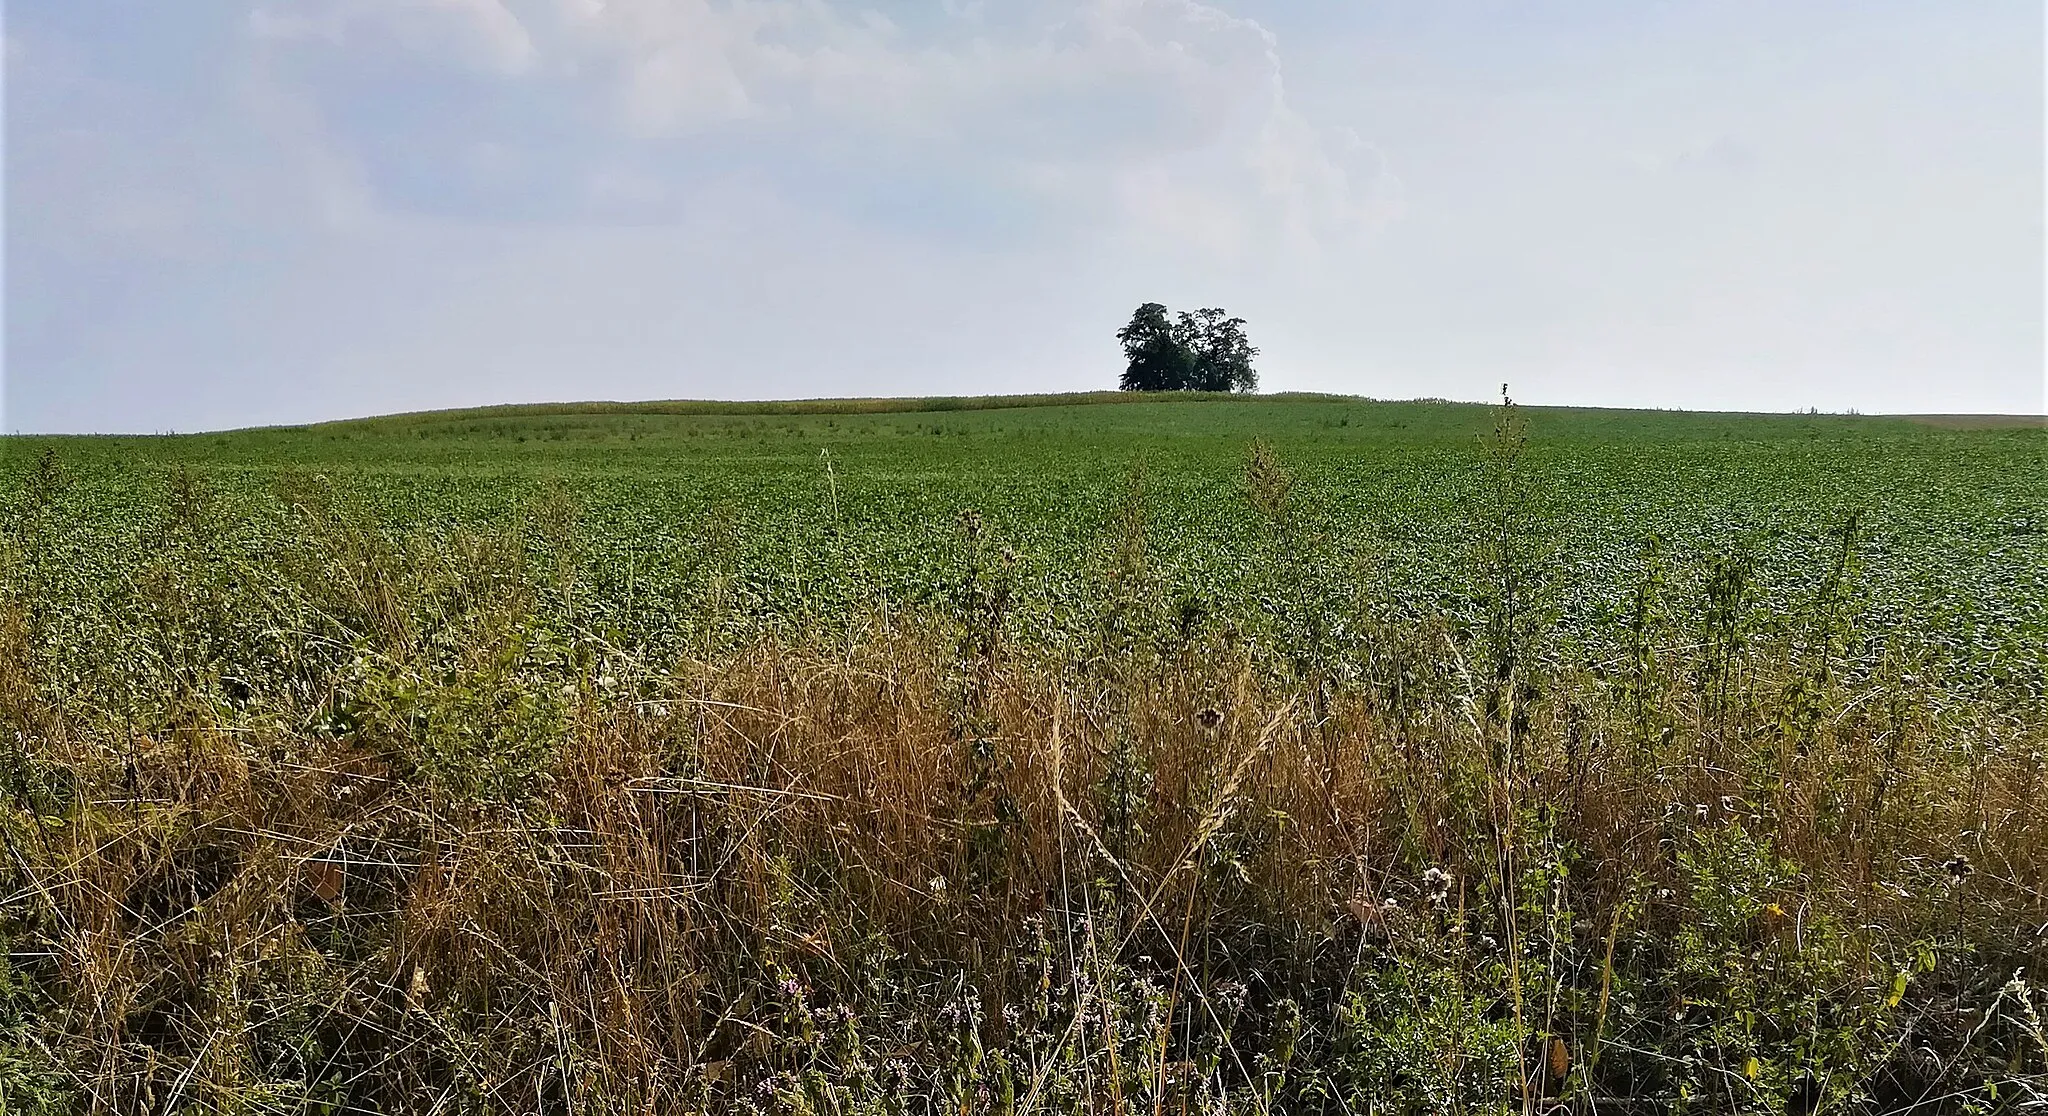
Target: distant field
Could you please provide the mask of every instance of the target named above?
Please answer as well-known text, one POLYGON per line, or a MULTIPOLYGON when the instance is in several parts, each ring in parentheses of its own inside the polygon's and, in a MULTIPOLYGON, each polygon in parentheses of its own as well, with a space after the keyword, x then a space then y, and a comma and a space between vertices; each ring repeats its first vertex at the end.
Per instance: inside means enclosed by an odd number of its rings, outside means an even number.
MULTIPOLYGON (((1095 396, 745 404, 669 403, 502 407, 174 438, 28 439, 9 448, 16 483, 46 444, 81 482, 71 490, 76 572, 89 579, 135 551, 123 543, 161 502, 167 473, 186 466, 236 508, 273 499, 279 478, 327 477, 335 496, 395 529, 514 523, 544 491, 572 499, 599 603, 622 601, 630 583, 640 623, 659 625, 707 560, 734 572, 737 615, 764 622, 809 620, 929 596, 960 556, 957 517, 971 509, 1022 565, 1022 623, 1058 627, 1058 602, 1088 595, 1103 533, 1140 491, 1150 543, 1173 590, 1226 612, 1252 611, 1267 545, 1243 496, 1245 457, 1253 439, 1266 440, 1296 480, 1289 512, 1338 596, 1367 568, 1393 604, 1467 609, 1473 522, 1484 517, 1482 444, 1496 420, 1488 406, 1307 397, 1155 399, 1108 392, 1095 396)), ((1854 513, 1868 606, 1881 616, 1939 618, 1913 626, 1952 658, 1958 681, 2036 675, 2048 636, 2048 437, 2024 427, 1941 431, 1909 419, 1529 409, 1527 467, 1564 629, 1591 637, 1610 629, 1653 536, 1664 558, 1686 567, 1718 554, 1753 563, 1763 606, 1789 607, 1822 573, 1821 556, 1854 513)), ((228 532, 260 548, 260 516, 228 532)))
POLYGON ((8 439, 0 466, 0 884, 0 1108, 42 1110, 1127 1113, 2022 1111, 2048 1097, 2048 565, 2048 429, 1991 419, 1604 411, 1298 396, 1157 398, 1108 393, 1083 397, 513 406, 199 435, 8 439))
POLYGON ((1946 415, 1924 415, 1904 416, 1925 424, 1951 429, 2048 428, 2048 416, 2032 415, 2006 415, 2002 414, 1968 415, 1950 414, 1946 415))

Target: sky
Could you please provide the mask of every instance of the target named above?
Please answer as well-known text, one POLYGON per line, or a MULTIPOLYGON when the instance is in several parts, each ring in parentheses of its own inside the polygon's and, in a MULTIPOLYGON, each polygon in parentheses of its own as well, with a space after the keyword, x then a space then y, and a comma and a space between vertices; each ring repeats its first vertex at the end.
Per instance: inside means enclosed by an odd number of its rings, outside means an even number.
POLYGON ((1122 371, 1114 334, 1140 302, 1222 307, 1247 319, 1265 389, 1485 400, 1507 383, 1522 403, 1758 410, 2043 412, 2043 8, 2032 0, 988 0, 10 0, 5 9, 5 346, 0 431, 180 432, 512 401, 972 394, 1103 389, 1122 371))

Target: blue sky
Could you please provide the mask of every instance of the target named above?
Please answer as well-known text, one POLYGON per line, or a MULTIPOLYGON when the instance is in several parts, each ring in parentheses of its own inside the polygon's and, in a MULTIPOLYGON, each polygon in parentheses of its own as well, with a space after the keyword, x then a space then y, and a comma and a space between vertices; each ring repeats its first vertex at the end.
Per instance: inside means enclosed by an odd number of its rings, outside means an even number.
POLYGON ((2043 410, 2043 16, 2039 3, 1402 0, 874 0, 184 0, 11 0, 6 9, 6 430, 193 430, 503 401, 958 394, 1105 388, 1120 371, 1112 334, 1138 302, 1223 306, 1249 320, 1266 389, 1485 399, 1505 380, 1525 402, 1790 410, 2035 411, 2043 410))

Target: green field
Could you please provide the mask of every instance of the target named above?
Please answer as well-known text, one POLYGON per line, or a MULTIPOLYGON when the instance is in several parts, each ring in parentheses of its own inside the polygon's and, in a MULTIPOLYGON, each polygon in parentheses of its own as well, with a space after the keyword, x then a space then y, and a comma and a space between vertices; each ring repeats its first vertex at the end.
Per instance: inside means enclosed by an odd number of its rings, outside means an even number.
MULTIPOLYGON (((1022 398, 1014 408, 966 409, 996 401, 909 401, 917 410, 849 414, 801 405, 511 407, 211 435, 32 441, 12 447, 10 484, 19 486, 46 445, 76 482, 63 496, 64 537, 45 544, 88 606, 125 561, 143 559, 173 471, 187 468, 224 507, 215 542, 263 553, 279 530, 280 485, 321 483, 334 500, 403 533, 516 526, 546 497, 574 519, 589 622, 619 625, 635 643, 676 637, 703 613, 694 606, 711 572, 731 582, 721 621, 741 628, 818 623, 942 596, 962 553, 961 514, 979 515, 987 542, 1016 553, 1017 623, 1032 639, 1069 637, 1100 581, 1104 542, 1134 507, 1169 595, 1264 630, 1312 610, 1335 620, 1360 606, 1471 617, 1481 605, 1472 540, 1488 515, 1485 446, 1496 420, 1493 407, 1310 397, 1166 402, 1110 397, 1022 398), (1243 495, 1246 452, 1262 438, 1293 476, 1288 550, 1310 569, 1289 571, 1296 600, 1275 599, 1270 531, 1243 495)), ((1528 520, 1564 639, 1612 642, 1653 540, 1679 597, 1699 589, 1682 575, 1718 558, 1744 563, 1759 620, 1788 619, 1814 591, 1853 516, 1859 604, 1886 639, 1916 641, 1942 665, 1930 684, 2016 686, 2037 697, 2048 654, 2048 436, 2038 429, 1945 431, 1905 419, 1528 410, 1528 520)))
POLYGON ((1312 396, 1142 398, 1109 394, 998 399, 515 406, 176 437, 11 438, 0 474, 0 714, 8 807, 0 1091, 45 1105, 259 1110, 842 1111, 2013 1111, 2044 1098, 2048 900, 2048 428, 1894 418, 1526 408, 1312 396))

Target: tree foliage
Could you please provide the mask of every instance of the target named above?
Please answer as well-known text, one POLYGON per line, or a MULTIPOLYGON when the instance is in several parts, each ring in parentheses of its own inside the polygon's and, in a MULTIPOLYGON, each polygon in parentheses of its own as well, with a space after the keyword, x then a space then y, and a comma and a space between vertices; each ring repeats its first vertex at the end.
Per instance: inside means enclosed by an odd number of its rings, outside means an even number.
POLYGON ((1141 391, 1187 390, 1221 392, 1252 392, 1257 390, 1257 375, 1251 363, 1259 350, 1248 342, 1243 319, 1229 316, 1219 307, 1171 315, 1164 305, 1154 302, 1141 305, 1117 336, 1128 362, 1120 383, 1122 390, 1141 391))

